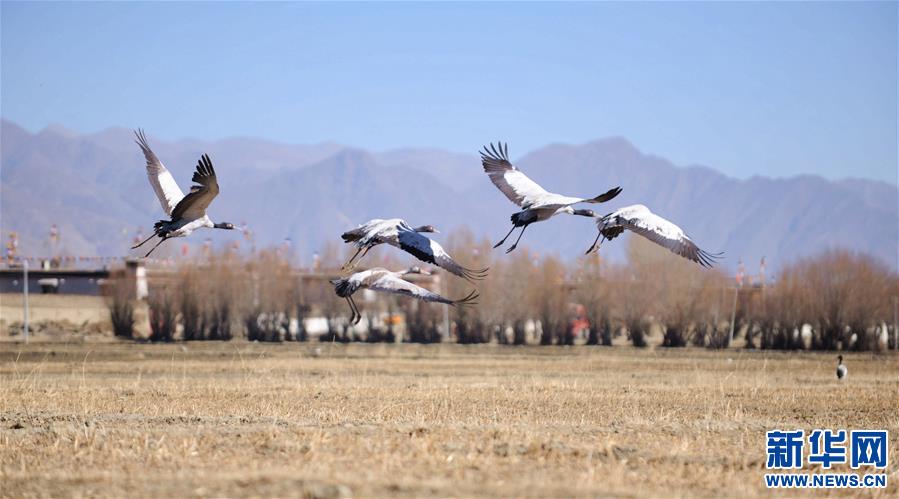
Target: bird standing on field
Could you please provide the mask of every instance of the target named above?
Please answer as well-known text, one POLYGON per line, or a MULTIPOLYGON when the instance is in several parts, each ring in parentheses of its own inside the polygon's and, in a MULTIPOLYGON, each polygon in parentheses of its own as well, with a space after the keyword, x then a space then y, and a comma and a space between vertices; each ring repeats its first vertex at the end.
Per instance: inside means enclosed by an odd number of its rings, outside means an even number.
POLYGON ((176 237, 186 237, 198 228, 211 228, 233 230, 235 225, 228 223, 213 223, 206 213, 206 209, 219 192, 216 174, 209 156, 204 154, 198 162, 192 181, 201 184, 191 186, 190 192, 185 196, 168 170, 149 147, 145 134, 141 129, 135 132, 137 137, 136 141, 145 156, 147 173, 151 185, 170 220, 161 220, 154 224, 154 233, 142 242, 131 248, 137 249, 155 236, 162 238, 145 256, 146 258, 161 244, 168 239, 176 237))
POLYGON ((347 261, 342 270, 350 270, 361 260, 370 249, 380 244, 389 244, 411 254, 421 261, 436 265, 455 275, 470 281, 483 279, 486 275, 487 269, 472 270, 464 267, 455 261, 444 249, 440 244, 421 234, 424 233, 438 233, 437 229, 430 225, 414 228, 401 219, 373 219, 352 230, 346 232, 341 236, 346 243, 355 243, 357 250, 353 256, 347 261))
POLYGON ((836 374, 838 379, 842 379, 846 377, 848 373, 848 369, 843 363, 843 356, 839 354, 838 359, 838 365, 836 369, 836 374))
POLYGON ((366 288, 374 291, 405 295, 424 301, 442 303, 452 306, 474 305, 478 296, 477 290, 458 300, 452 300, 404 280, 403 276, 410 274, 430 274, 417 267, 412 267, 404 271, 398 272, 392 272, 383 268, 375 268, 353 274, 346 278, 334 279, 330 281, 335 287, 335 293, 339 296, 345 298, 351 309, 352 313, 351 323, 356 324, 361 320, 361 316, 353 299, 352 295, 361 288, 366 288))
POLYGON ((548 192, 524 174, 509 161, 507 144, 498 143, 495 147, 492 143, 480 152, 484 170, 496 187, 504 193, 508 199, 524 209, 510 216, 513 226, 503 239, 493 247, 501 246, 517 227, 522 227, 521 232, 513 245, 507 249, 506 253, 513 251, 517 246, 527 226, 533 223, 543 221, 561 213, 590 217, 596 217, 595 213, 588 209, 573 209, 572 205, 580 203, 601 203, 611 200, 621 192, 620 186, 594 198, 576 198, 548 192))
POLYGON ((620 209, 596 220, 599 233, 592 246, 587 250, 586 255, 595 250, 598 251, 601 244, 600 238, 611 240, 618 236, 626 229, 640 235, 680 256, 706 267, 712 267, 716 259, 721 257, 722 253, 711 254, 699 248, 684 232, 681 228, 669 221, 653 213, 646 207, 642 205, 632 205, 620 209))

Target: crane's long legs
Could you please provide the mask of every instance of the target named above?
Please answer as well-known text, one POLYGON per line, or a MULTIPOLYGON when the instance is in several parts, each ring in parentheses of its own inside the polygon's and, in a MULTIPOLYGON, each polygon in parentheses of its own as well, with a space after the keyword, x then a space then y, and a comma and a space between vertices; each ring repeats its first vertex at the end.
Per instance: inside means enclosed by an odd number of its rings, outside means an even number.
POLYGON ((515 224, 510 230, 505 236, 505 237, 493 246, 493 248, 496 248, 502 245, 511 234, 516 228, 515 224))
MULTIPOLYGON (((598 250, 598 246, 602 244, 599 240, 602 235, 601 231, 597 236, 590 248, 585 252, 585 255, 591 253, 594 249, 598 250)), ((603 240, 604 242, 605 238, 603 235, 603 240)))
POLYGON ((347 298, 353 310, 354 315, 354 319, 352 322, 353 325, 358 324, 361 320, 362 317, 354 301, 351 296, 347 298))
POLYGON ((352 302, 349 297, 345 297, 347 302, 350 307, 351 311, 352 314, 349 322, 352 324, 355 320, 356 316, 356 312, 355 307, 354 307, 352 302))
POLYGON ((372 246, 368 246, 363 248, 358 249, 357 251, 349 261, 343 266, 341 270, 346 271, 355 268, 356 264, 364 258, 369 250, 373 247, 372 246), (359 254, 361 251, 361 255, 359 254))
POLYGON ((138 244, 131 247, 131 249, 135 249, 138 248, 146 243, 151 239, 156 236, 155 232, 154 232, 147 238, 142 242, 138 244))
POLYGON ((145 259, 147 257, 157 248, 170 237, 166 236, 165 236, 145 255, 145 259))
POLYGON ((520 232, 518 237, 514 244, 509 248, 506 251, 507 254, 516 249, 517 245, 521 238, 528 225, 530 225, 531 224, 527 224, 525 225, 524 225, 521 232, 520 232))
POLYGON ((345 271, 349 270, 354 267, 353 263, 357 256, 362 252, 363 248, 359 247, 361 248, 357 248, 356 252, 352 255, 342 267, 340 270, 345 271))

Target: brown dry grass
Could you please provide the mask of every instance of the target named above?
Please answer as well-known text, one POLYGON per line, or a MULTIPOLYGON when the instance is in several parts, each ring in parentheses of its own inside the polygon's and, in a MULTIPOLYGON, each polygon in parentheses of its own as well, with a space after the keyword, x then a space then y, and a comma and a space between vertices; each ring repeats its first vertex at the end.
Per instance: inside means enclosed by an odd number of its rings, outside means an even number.
POLYGON ((320 358, 309 355, 318 344, 263 345, 234 342, 178 345, 86 344, 0 345, 0 497, 152 496, 156 497, 229 496, 281 497, 376 496, 768 496, 763 484, 766 429, 887 428, 891 435, 890 488, 862 494, 895 497, 899 487, 899 356, 848 355, 849 379, 839 383, 833 376, 835 354, 608 348, 376 345, 322 345, 320 358))

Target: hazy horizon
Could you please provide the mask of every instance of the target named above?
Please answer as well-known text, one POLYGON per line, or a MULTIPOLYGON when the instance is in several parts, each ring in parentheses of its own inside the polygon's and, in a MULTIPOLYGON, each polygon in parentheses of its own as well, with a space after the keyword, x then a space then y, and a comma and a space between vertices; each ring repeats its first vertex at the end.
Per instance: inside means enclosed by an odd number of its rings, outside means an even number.
MULTIPOLYGON (((369 149, 362 146, 335 139, 327 139, 316 142, 291 142, 251 135, 233 135, 207 139, 188 136, 162 139, 169 143, 196 142, 214 143, 231 140, 256 140, 291 146, 338 145, 340 150, 351 149, 373 154, 385 154, 413 150, 431 150, 444 152, 456 155, 467 155, 477 160, 478 151, 464 151, 452 150, 433 145, 401 146, 385 149, 369 149)), ((732 175, 717 168, 713 165, 709 165, 692 162, 672 164, 677 168, 708 168, 726 177, 738 180, 746 180, 754 177, 767 178, 775 180, 786 180, 799 177, 817 177, 832 181, 848 181, 859 180, 883 183, 893 187, 899 187, 899 183, 895 178, 893 181, 849 175, 844 177, 829 178, 817 172, 800 172, 788 175, 768 175, 753 173, 743 176, 732 175)), ((628 137, 618 135, 598 136, 581 142, 553 142, 539 145, 529 150, 515 150, 512 159, 524 157, 536 151, 553 146, 579 146, 607 140, 624 140, 643 154, 669 160, 660 154, 646 149, 628 137)), ((37 129, 30 129, 12 120, 2 118, 3 120, 21 128, 32 134, 37 134, 47 130, 64 131, 81 136, 93 136, 112 131, 123 131, 130 132, 137 129, 119 125, 112 125, 89 131, 78 130, 62 123, 52 123, 37 129)), ((149 130, 144 130, 152 137, 160 137, 149 130)), ((488 140, 483 145, 496 141, 488 140)))

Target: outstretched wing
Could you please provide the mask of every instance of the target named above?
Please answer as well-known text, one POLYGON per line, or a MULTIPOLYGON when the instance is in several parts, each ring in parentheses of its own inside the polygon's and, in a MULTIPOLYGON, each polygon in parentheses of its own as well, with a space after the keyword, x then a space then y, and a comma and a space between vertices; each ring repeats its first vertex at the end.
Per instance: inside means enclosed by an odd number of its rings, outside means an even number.
POLYGON ((712 267, 717 259, 721 257, 722 253, 711 254, 701 249, 686 235, 682 229, 673 223, 651 212, 647 209, 631 214, 617 215, 617 222, 620 226, 644 237, 680 256, 706 267, 712 267))
POLYGON ((436 265, 455 275, 470 281, 484 279, 487 269, 472 270, 464 267, 454 260, 443 248, 439 243, 413 230, 400 228, 397 239, 400 248, 420 260, 429 263, 436 265))
POLYGON ((550 209, 556 209, 583 202, 594 203, 599 203, 607 201, 617 196, 621 189, 615 188, 595 198, 579 198, 548 192, 509 162, 507 144, 499 143, 495 145, 491 143, 480 152, 484 169, 494 184, 514 203, 525 209, 533 208, 550 209))
POLYGON ((135 131, 136 141, 145 156, 147 173, 151 186, 156 194, 165 213, 170 216, 178 203, 184 198, 184 195, 171 174, 151 149, 142 128, 135 131))
POLYGON ((602 194, 592 198, 581 198, 559 195, 561 194, 550 193, 542 198, 540 202, 531 206, 531 208, 540 209, 556 209, 580 203, 592 203, 596 204, 606 202, 616 197, 622 190, 620 187, 615 187, 602 194))
POLYGON ((523 208, 539 203, 551 194, 541 187, 513 165, 508 158, 508 145, 499 143, 495 146, 491 143, 480 152, 484 170, 496 187, 504 193, 509 200, 523 208))
POLYGON ((198 162, 192 181, 201 185, 192 185, 190 193, 185 196, 177 205, 174 209, 171 215, 173 220, 184 218, 190 220, 202 218, 206 214, 206 210, 212 201, 219 193, 219 188, 215 172, 211 161, 208 155, 204 154, 198 162))
POLYGON ((428 302, 435 302, 453 305, 456 302, 402 279, 394 273, 386 273, 366 285, 371 290, 408 296, 428 302))

